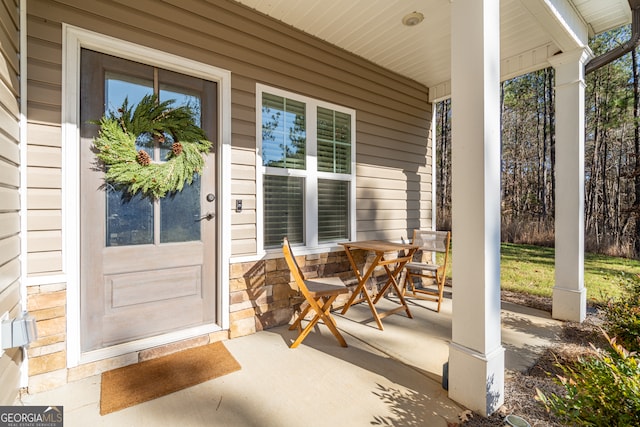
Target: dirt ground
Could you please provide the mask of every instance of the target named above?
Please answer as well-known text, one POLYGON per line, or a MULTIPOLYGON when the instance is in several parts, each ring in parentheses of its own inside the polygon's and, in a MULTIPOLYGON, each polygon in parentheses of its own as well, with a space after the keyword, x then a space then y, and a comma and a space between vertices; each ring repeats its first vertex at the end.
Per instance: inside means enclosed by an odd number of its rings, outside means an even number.
MULTIPOLYGON (((606 344, 598 328, 602 320, 596 309, 589 310, 585 322, 579 324, 568 322, 563 326, 563 343, 548 349, 528 371, 523 373, 508 370, 505 374, 505 403, 498 411, 487 418, 468 412, 460 414, 460 422, 449 427, 463 426, 468 427, 505 426, 504 417, 509 414, 515 414, 526 420, 532 427, 553 426, 564 426, 553 415, 547 412, 542 404, 535 399, 537 388, 547 394, 553 393, 561 394, 564 389, 555 383, 553 379, 556 374, 560 372, 556 365, 560 361, 574 361, 580 356, 592 352, 591 343, 598 347, 604 347, 606 344)), ((501 298, 505 301, 516 303, 551 312, 551 298, 540 297, 506 291, 502 291, 501 298)))

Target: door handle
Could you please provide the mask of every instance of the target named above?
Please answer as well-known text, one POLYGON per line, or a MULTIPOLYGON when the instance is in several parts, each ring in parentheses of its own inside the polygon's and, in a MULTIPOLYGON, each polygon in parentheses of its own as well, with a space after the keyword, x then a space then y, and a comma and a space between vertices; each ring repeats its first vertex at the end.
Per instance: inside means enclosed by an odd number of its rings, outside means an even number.
POLYGON ((205 213, 207 214, 201 216, 199 219, 199 221, 205 220, 205 219, 209 221, 210 220, 214 218, 214 214, 210 212, 205 213))

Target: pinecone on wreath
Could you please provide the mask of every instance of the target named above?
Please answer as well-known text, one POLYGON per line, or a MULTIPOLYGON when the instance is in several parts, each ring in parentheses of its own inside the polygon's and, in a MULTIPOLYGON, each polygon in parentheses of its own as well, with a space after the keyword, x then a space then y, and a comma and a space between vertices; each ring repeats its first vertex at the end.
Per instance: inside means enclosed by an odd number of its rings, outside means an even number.
POLYGON ((139 164, 143 166, 147 166, 151 163, 151 159, 149 155, 146 151, 142 150, 141 150, 137 152, 136 160, 139 164))
POLYGON ((174 156, 178 156, 182 153, 183 149, 183 147, 181 143, 180 142, 177 142, 173 143, 171 148, 174 156))

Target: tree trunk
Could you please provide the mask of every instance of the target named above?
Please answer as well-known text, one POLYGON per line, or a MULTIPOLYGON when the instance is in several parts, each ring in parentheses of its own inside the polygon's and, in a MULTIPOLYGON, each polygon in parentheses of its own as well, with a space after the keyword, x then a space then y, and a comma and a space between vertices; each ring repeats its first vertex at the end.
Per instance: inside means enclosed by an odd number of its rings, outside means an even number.
POLYGON ((547 75, 550 74, 550 70, 545 68, 543 76, 543 98, 544 102, 543 109, 543 124, 542 147, 542 181, 540 191, 541 191, 540 196, 542 207, 541 215, 544 222, 546 222, 547 212, 547 190, 548 171, 547 167, 548 135, 548 123, 550 113, 549 102, 550 101, 547 97, 548 90, 547 87, 547 75))
POLYGON ((635 222, 634 247, 636 257, 640 257, 640 144, 639 113, 640 97, 638 77, 637 53, 635 49, 632 50, 633 98, 634 147, 635 169, 633 176, 633 182, 635 198, 633 206, 634 207, 633 214, 635 214, 635 222))
POLYGON ((551 217, 555 217, 555 136, 555 115, 554 82, 554 70, 550 68, 547 76, 548 80, 547 89, 548 93, 549 111, 549 134, 550 174, 549 178, 551 187, 549 198, 549 204, 550 202, 549 211, 551 217))

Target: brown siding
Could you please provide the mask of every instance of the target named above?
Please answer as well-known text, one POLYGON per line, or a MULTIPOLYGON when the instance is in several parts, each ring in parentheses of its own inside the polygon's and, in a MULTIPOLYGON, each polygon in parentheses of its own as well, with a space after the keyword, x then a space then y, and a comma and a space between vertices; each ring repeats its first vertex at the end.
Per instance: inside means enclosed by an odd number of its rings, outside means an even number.
POLYGON ((45 22, 29 17, 27 23, 29 31, 28 48, 28 125, 27 129, 28 147, 27 155, 28 189, 28 274, 60 273, 62 268, 61 207, 62 170, 60 118, 61 110, 61 33, 59 24, 45 22))
MULTIPOLYGON (((354 109, 357 120, 357 206, 358 238, 397 238, 409 236, 413 228, 430 225, 431 167, 427 159, 431 109, 426 88, 310 36, 297 31, 229 0, 111 0, 28 0, 28 183, 28 273, 34 276, 61 273, 62 171, 61 166, 62 22, 232 71, 232 106, 231 200, 226 201, 231 213, 232 256, 256 255, 256 132, 255 89, 258 82, 354 109), (235 213, 235 199, 243 199, 243 213, 235 213)), ((282 259, 231 265, 231 336, 237 336, 287 321, 291 314, 289 278, 286 269, 277 268, 282 259)), ((29 350, 35 366, 45 366, 47 357, 61 351, 60 343, 65 340, 64 319, 64 297, 37 307, 39 325, 57 324, 29 350)), ((62 369, 53 372, 33 371, 29 388, 46 388, 52 382, 65 382, 62 369)), ((336 263, 335 272, 349 273, 349 265, 337 255, 324 255, 311 256, 310 262, 336 263)), ((39 295, 44 298, 51 290, 46 287, 31 286, 29 304, 39 295)), ((54 291, 64 293, 66 284, 54 285, 54 291)))
MULTIPOLYGON (((29 48, 29 116, 31 125, 58 127, 60 114, 61 21, 224 68, 232 71, 232 199, 228 205, 233 208, 235 199, 243 199, 243 213, 232 212, 232 255, 256 254, 255 193, 255 83, 260 82, 355 109, 357 117, 358 194, 369 203, 357 205, 358 238, 396 238, 409 235, 413 228, 430 225, 430 211, 417 210, 430 202, 431 184, 430 166, 426 160, 431 111, 426 88, 316 39, 254 12, 231 1, 170 0, 160 3, 152 0, 88 2, 81 0, 48 1, 32 0, 29 4, 30 43, 29 48), (392 177, 380 178, 380 170, 391 172, 392 177)), ((59 164, 53 151, 50 164, 35 163, 36 150, 30 149, 30 188, 42 191, 58 188, 60 181, 59 164)), ((51 266, 41 261, 42 271, 29 268, 32 273, 56 270, 58 264, 50 255, 51 266)), ((49 146, 54 142, 30 136, 30 145, 49 146)), ((41 206, 55 216, 56 206, 41 206)))
MULTIPOLYGON (((0 315, 8 311, 10 319, 16 317, 20 311, 20 216, 20 166, 19 133, 19 18, 17 1, 5 0, 0 5, 0 315)), ((0 359, 0 405, 10 405, 14 403, 18 391, 22 358, 21 348, 15 348, 4 351, 0 359)))

